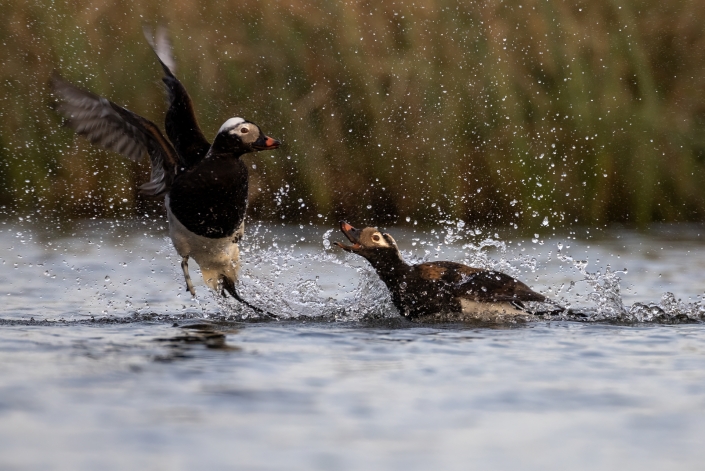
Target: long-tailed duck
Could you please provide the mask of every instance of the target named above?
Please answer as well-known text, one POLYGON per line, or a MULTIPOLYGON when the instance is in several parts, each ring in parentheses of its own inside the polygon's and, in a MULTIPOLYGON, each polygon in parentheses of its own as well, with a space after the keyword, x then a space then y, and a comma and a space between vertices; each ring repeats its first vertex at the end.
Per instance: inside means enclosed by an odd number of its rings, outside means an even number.
POLYGON ((239 265, 239 240, 243 234, 245 214, 248 202, 248 170, 240 156, 252 152, 275 149, 281 145, 279 141, 264 134, 257 125, 239 117, 229 118, 220 128, 212 144, 205 137, 198 124, 191 99, 183 85, 174 75, 171 48, 165 30, 159 29, 155 40, 147 29, 145 34, 163 70, 169 105, 165 121, 167 140, 154 123, 106 99, 71 84, 56 74, 51 78, 51 87, 58 100, 54 107, 65 119, 65 124, 94 144, 119 153, 135 161, 148 154, 151 160, 151 180, 140 186, 140 192, 145 195, 165 198, 169 227, 169 234, 178 253, 182 258, 181 265, 189 292, 195 296, 195 290, 188 271, 188 261, 191 256, 200 267, 207 286, 223 295, 227 292, 241 302, 257 310, 238 295, 236 288, 239 265))
POLYGON ((338 246, 349 252, 357 254, 368 260, 389 290, 395 306, 404 317, 416 320, 495 320, 511 317, 537 314, 528 311, 523 303, 527 301, 548 303, 553 306, 548 312, 559 312, 564 310, 541 294, 534 291, 517 279, 497 271, 475 268, 455 262, 441 261, 410 265, 404 261, 393 237, 372 227, 357 229, 342 220, 339 226, 352 245, 335 242, 338 246))

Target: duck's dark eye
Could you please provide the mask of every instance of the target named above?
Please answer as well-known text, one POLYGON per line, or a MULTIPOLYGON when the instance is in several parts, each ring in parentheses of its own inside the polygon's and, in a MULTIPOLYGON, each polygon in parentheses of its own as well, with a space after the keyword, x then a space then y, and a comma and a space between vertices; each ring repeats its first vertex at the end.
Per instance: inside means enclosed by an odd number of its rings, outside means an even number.
POLYGON ((240 132, 243 134, 245 134, 249 132, 249 129, 244 127, 242 128, 241 128, 240 132))
POLYGON ((380 240, 380 236, 375 234, 375 235, 372 236, 373 241, 378 242, 380 240))

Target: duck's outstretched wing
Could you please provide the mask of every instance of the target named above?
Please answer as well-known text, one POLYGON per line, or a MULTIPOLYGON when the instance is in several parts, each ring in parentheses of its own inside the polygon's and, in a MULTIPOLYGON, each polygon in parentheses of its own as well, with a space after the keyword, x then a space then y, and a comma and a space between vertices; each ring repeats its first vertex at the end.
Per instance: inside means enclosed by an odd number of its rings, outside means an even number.
POLYGON ((145 154, 149 155, 151 162, 151 180, 140 186, 141 193, 154 196, 164 194, 170 187, 179 162, 176 152, 154 123, 104 98, 75 86, 54 73, 50 81, 50 86, 57 100, 54 104, 55 110, 65 118, 65 125, 94 144, 119 153, 135 161, 140 160, 145 154))
POLYGON ((162 27, 158 28, 155 37, 150 28, 146 26, 143 28, 145 37, 155 53, 164 73, 163 81, 168 92, 169 106, 165 119, 166 134, 173 144, 181 159, 188 168, 205 157, 211 145, 202 132, 198 124, 191 99, 182 83, 173 74, 175 63, 173 59, 171 44, 166 29, 162 27))

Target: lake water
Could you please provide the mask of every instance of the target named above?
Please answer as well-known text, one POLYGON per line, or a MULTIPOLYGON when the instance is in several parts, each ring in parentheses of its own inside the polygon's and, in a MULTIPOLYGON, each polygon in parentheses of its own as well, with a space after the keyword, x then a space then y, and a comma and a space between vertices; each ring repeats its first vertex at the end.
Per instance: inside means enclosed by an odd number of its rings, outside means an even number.
POLYGON ((587 316, 496 325, 448 324, 420 325, 398 318, 382 285, 364 261, 328 246, 343 236, 327 227, 250 225, 243 249, 242 296, 280 316, 278 321, 263 321, 247 309, 209 294, 192 264, 199 301, 192 301, 185 291, 177 257, 160 221, 87 221, 70 225, 13 219, 0 222, 0 294, 4 302, 0 317, 0 469, 121 470, 250 469, 254 470, 465 469, 702 469, 705 452, 705 311, 705 239, 702 226, 662 226, 645 233, 617 229, 521 239, 448 224, 432 230, 390 228, 408 259, 449 259, 502 270, 587 316))

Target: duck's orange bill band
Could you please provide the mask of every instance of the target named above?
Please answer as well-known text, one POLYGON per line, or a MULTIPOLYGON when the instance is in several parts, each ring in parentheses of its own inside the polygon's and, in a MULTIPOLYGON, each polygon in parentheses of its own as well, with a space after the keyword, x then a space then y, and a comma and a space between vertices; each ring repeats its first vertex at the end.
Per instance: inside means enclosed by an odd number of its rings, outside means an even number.
POLYGON ((265 144, 268 149, 271 148, 275 148, 279 147, 280 143, 279 141, 275 139, 268 136, 266 136, 265 143, 265 144))

